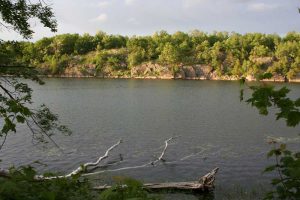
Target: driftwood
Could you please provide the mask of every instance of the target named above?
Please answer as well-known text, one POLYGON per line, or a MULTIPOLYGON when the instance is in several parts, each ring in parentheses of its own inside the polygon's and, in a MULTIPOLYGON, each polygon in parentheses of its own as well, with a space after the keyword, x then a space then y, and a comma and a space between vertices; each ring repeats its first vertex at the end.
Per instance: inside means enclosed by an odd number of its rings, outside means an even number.
POLYGON ((91 172, 90 173, 86 172, 87 173, 82 174, 82 176, 89 176, 103 173, 108 172, 114 172, 118 171, 129 170, 143 168, 154 166, 156 166, 159 161, 165 162, 164 156, 170 141, 178 137, 177 135, 176 137, 172 137, 164 141, 165 145, 163 150, 159 157, 154 160, 140 165, 124 167, 122 168, 113 169, 109 169, 101 171, 91 172))
MULTIPOLYGON (((145 163, 140 165, 124 167, 115 169, 108 169, 101 171, 91 172, 90 167, 96 167, 104 160, 109 157, 109 153, 121 144, 122 140, 119 141, 106 150, 105 154, 101 156, 94 162, 89 162, 82 165, 68 174, 59 176, 48 177, 41 175, 36 175, 34 179, 38 181, 42 181, 54 179, 64 178, 68 178, 79 174, 82 176, 89 176, 99 174, 106 172, 111 172, 149 167, 154 167, 162 163, 166 164, 184 160, 203 152, 203 150, 197 153, 192 154, 175 161, 168 162, 163 158, 169 145, 169 142, 178 137, 172 137, 164 141, 165 145, 160 155, 154 160, 145 163)), ((218 168, 216 168, 201 178, 197 181, 185 182, 178 182, 156 183, 148 183, 144 184, 145 189, 156 191, 161 190, 177 190, 199 192, 209 191, 214 188, 214 184, 215 178, 218 168)), ((0 169, 0 177, 10 178, 9 170, 4 169, 0 169)), ((96 190, 104 190, 109 188, 112 186, 103 185, 105 186, 99 186, 93 188, 96 190)))
MULTIPOLYGON (((204 176, 199 179, 198 181, 184 182, 176 182, 156 183, 145 183, 144 185, 145 189, 151 190, 152 191, 171 190, 187 191, 200 192, 206 192, 212 190, 214 187, 214 183, 216 174, 218 170, 218 168, 216 168, 204 176)), ((111 186, 103 185, 105 186, 99 186, 93 188, 96 190, 103 190, 111 188, 111 186)))

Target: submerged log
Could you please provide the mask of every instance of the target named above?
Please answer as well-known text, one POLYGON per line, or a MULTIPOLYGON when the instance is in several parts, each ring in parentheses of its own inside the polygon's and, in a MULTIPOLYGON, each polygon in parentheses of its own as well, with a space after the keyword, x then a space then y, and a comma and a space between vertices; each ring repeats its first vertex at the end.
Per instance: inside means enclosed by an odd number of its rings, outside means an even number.
MULTIPOLYGON (((144 185, 145 189, 148 189, 152 191, 169 190, 194 191, 192 192, 204 192, 211 191, 214 187, 214 183, 216 174, 219 168, 216 168, 204 176, 199 179, 198 181, 184 182, 176 182, 156 183, 145 183, 144 185)), ((93 188, 96 190, 103 190, 111 188, 111 186, 103 185, 105 186, 99 186, 93 188)))

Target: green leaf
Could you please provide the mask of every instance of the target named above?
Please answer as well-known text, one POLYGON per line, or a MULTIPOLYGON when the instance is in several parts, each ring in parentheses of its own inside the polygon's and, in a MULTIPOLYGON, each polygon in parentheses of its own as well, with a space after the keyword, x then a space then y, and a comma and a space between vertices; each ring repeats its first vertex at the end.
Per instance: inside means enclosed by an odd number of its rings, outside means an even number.
POLYGON ((17 122, 22 123, 26 122, 25 121, 25 118, 22 116, 18 115, 16 116, 17 122))
POLYGON ((276 185, 282 182, 282 180, 280 179, 275 179, 277 178, 273 179, 272 178, 272 183, 271 181, 272 185, 276 185))
POLYGON ((271 165, 273 166, 269 166, 265 168, 264 172, 268 172, 273 171, 276 169, 276 165, 271 165))
POLYGON ((300 112, 298 111, 292 111, 288 113, 287 120, 287 125, 290 126, 294 127, 299 124, 300 120, 300 112))
POLYGON ((270 151, 269 151, 267 155, 268 158, 272 157, 275 153, 275 149, 274 149, 270 151))
POLYGON ((280 150, 282 151, 286 150, 286 144, 280 144, 280 150))

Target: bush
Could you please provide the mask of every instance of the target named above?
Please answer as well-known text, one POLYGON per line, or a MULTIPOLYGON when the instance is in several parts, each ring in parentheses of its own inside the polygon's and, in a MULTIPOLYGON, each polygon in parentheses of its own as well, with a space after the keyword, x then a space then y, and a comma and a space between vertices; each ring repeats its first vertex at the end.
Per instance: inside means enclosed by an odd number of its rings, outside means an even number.
POLYGON ((131 199, 138 200, 152 200, 159 199, 156 197, 150 197, 150 196, 147 191, 144 190, 143 187, 142 183, 133 179, 129 178, 124 178, 120 177, 116 179, 117 183, 112 187, 101 193, 100 198, 100 200, 127 200, 131 199))
POLYGON ((50 180, 38 181, 34 179, 36 172, 32 167, 28 166, 26 167, 22 167, 18 169, 14 168, 10 168, 10 178, 0 178, 0 200, 83 200, 81 199, 89 200, 94 199, 97 194, 93 193, 90 189, 90 185, 88 181, 84 179, 80 181, 77 177, 69 178, 71 179, 62 178, 50 180))

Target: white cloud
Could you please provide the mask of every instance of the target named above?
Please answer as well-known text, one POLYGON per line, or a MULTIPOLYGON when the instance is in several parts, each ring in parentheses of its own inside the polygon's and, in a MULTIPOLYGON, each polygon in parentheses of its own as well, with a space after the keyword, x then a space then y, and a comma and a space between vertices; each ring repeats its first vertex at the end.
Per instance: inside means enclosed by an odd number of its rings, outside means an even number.
POLYGON ((137 1, 135 0, 125 0, 125 4, 127 5, 131 5, 135 3, 137 1))
POLYGON ((101 22, 102 23, 107 21, 108 17, 106 13, 103 13, 101 14, 95 18, 94 18, 89 21, 96 22, 94 21, 101 22))
POLYGON ((248 5, 248 10, 256 12, 262 12, 276 9, 277 7, 278 9, 278 5, 274 4, 257 3, 251 3, 253 4, 248 5))
POLYGON ((107 1, 102 1, 98 3, 97 6, 98 7, 102 8, 106 7, 111 3, 107 1))

